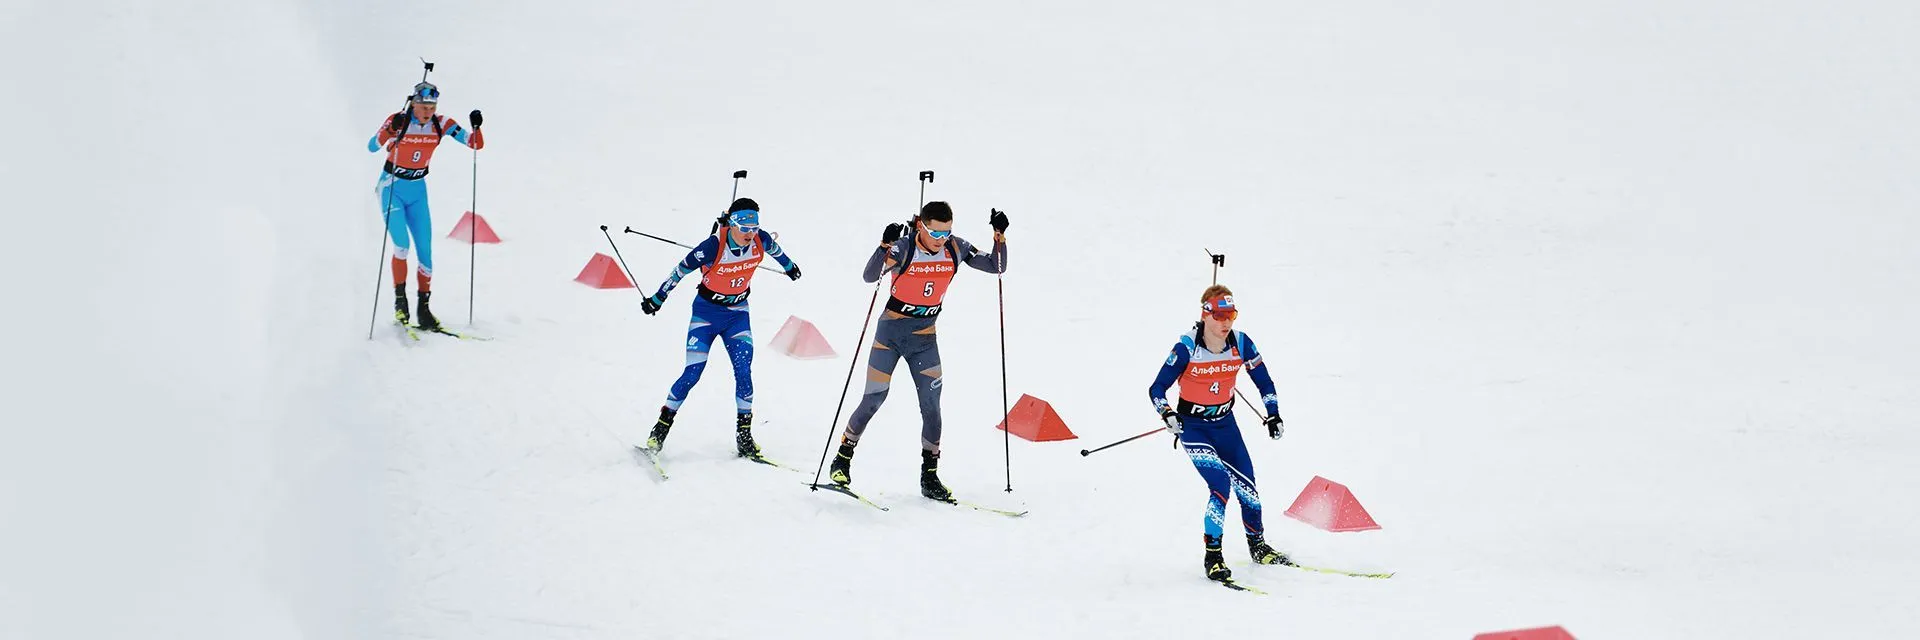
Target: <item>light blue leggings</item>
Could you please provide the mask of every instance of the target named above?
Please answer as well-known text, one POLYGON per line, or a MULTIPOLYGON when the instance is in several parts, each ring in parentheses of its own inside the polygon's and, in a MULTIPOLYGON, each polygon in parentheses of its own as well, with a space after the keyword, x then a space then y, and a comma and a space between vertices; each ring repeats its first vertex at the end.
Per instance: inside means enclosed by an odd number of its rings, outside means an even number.
POLYGON ((407 259, 410 253, 417 253, 418 271, 428 276, 432 276, 432 226, 425 180, 403 180, 383 173, 378 192, 389 234, 395 246, 394 257, 401 260, 407 259), (418 241, 417 252, 410 238, 418 241))

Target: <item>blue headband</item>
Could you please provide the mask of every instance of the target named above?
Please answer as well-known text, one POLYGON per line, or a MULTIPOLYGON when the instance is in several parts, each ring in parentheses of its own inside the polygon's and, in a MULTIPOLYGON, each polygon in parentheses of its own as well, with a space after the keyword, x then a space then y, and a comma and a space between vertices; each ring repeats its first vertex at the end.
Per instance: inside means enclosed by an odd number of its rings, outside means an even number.
POLYGON ((758 211, 751 209, 743 209, 731 213, 729 218, 730 224, 737 227, 746 226, 758 227, 758 211))

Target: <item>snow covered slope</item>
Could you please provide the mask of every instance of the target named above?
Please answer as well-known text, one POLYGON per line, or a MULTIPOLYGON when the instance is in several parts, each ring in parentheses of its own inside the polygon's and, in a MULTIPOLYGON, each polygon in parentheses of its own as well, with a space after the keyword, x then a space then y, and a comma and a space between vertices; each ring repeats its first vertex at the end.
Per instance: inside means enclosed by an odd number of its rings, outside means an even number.
MULTIPOLYGON (((1920 490, 1920 390, 1916 162, 1915 5, 1895 2, 1631 2, 1572 7, 1476 0, 1446 6, 1096 3, 745 3, 640 7, 609 3, 32 4, 9 9, 0 30, 14 136, 4 156, 7 433, 0 482, 0 637, 626 638, 1163 636, 1217 631, 1315 638, 1469 637, 1481 631, 1560 623, 1582 638, 1902 636, 1920 622, 1901 598, 1920 519, 1901 499, 1920 490), (806 278, 761 278, 752 302, 763 346, 789 314, 818 323, 842 357, 798 362, 763 349, 757 363, 759 438, 771 457, 809 470, 820 457, 871 292, 856 276, 881 227, 912 212, 919 169, 940 172, 927 195, 956 205, 958 234, 984 243, 989 206, 1013 217, 1005 293, 1010 390, 1051 400, 1082 440, 1012 446, 1012 494, 1003 475, 995 282, 977 271, 960 274, 940 324, 946 364, 946 481, 965 497, 1033 510, 1017 521, 928 503, 915 496, 917 413, 903 380, 862 443, 855 483, 892 512, 805 490, 803 475, 731 459, 730 370, 716 363, 689 402, 666 452, 674 479, 658 483, 630 457, 680 366, 690 283, 652 318, 631 291, 594 291, 568 281, 606 243, 598 224, 696 241, 739 170, 806 278), (1200 578, 1198 534, 1205 490, 1185 459, 1156 437, 1083 458, 1076 452, 1154 427, 1144 389, 1209 279, 1203 248, 1215 250, 1281 387, 1286 440, 1250 438, 1274 544, 1313 564, 1399 572, 1382 582, 1249 566, 1235 539, 1227 555, 1267 597, 1227 592, 1200 578), (446 114, 486 109, 489 148, 479 154, 479 207, 507 242, 478 250, 478 296, 468 296, 467 246, 438 241, 438 314, 494 342, 365 340, 379 227, 365 138, 418 77, 417 55, 436 61, 446 114), (1279 514, 1314 474, 1350 485, 1384 530, 1323 534, 1279 514)), ((448 145, 429 179, 438 236, 468 207, 470 153, 448 145)), ((683 252, 630 234, 615 238, 648 289, 683 252)))

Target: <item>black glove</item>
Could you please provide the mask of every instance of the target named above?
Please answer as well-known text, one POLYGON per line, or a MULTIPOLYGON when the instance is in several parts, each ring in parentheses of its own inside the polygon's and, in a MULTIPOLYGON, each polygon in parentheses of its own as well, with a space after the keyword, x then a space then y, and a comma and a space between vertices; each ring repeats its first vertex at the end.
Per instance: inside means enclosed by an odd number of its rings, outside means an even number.
POLYGON ((410 116, 406 112, 401 112, 393 115, 390 119, 388 126, 390 130, 396 133, 404 132, 410 120, 410 116))
POLYGON ((883 244, 890 245, 895 243, 906 234, 907 226, 902 223, 892 223, 888 225, 883 233, 882 240, 883 244))
POLYGON ((792 280, 797 281, 801 276, 801 272, 800 268, 797 264, 793 264, 784 274, 792 280))
POLYGON ((710 234, 718 233, 720 229, 729 225, 730 223, 730 214, 726 213, 721 213, 715 221, 710 231, 710 234))
POLYGON ((664 301, 664 295, 656 294, 645 299, 642 304, 643 312, 649 315, 653 315, 661 308, 664 301))
POLYGON ((993 208, 990 217, 990 226, 994 229, 996 233, 1004 233, 1009 225, 1009 221, 1005 213, 993 208))
POLYGON ((477 109, 470 111, 469 118, 471 127, 476 130, 480 129, 483 119, 482 112, 477 109))
POLYGON ((1268 429, 1270 438, 1277 440, 1282 438, 1284 430, 1284 423, 1282 419, 1276 412, 1268 415, 1264 422, 1268 429))

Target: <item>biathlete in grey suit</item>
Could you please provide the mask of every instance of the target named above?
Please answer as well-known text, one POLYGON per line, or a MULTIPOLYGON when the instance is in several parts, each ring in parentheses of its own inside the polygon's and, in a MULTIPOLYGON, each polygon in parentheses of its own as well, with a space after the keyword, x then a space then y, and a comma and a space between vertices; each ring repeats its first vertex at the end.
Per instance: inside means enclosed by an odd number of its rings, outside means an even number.
POLYGON ((940 407, 941 369, 935 326, 948 287, 962 263, 986 273, 1004 273, 1008 257, 1004 235, 1009 223, 1004 213, 994 211, 989 218, 995 234, 992 253, 986 253, 952 233, 952 209, 946 202, 928 202, 913 221, 911 235, 906 224, 890 223, 863 274, 865 282, 877 282, 884 272, 892 271, 893 279, 885 311, 877 325, 864 395, 852 413, 830 472, 831 481, 843 485, 851 484, 850 463, 857 442, 887 396, 893 372, 900 361, 905 359, 917 392, 922 418, 922 459, 921 490, 924 497, 952 502, 951 492, 938 480, 937 469, 942 423, 940 407))

